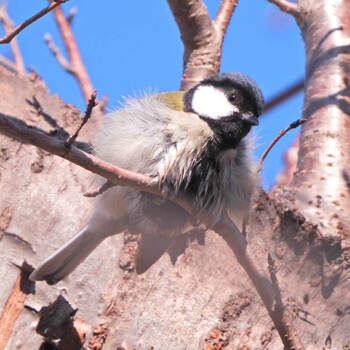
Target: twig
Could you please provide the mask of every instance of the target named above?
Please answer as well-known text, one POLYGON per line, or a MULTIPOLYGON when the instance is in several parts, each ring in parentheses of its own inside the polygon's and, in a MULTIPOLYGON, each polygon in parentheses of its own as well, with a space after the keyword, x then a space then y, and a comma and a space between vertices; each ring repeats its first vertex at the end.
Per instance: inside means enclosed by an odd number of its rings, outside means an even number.
MULTIPOLYGON (((25 123, 14 118, 6 117, 0 113, 0 132, 6 135, 17 139, 23 142, 29 143, 68 160, 92 172, 104 177, 114 185, 129 186, 139 190, 147 192, 159 197, 163 196, 159 184, 150 177, 123 169, 107 163, 72 146, 68 149, 64 147, 64 142, 60 141, 28 127, 25 123)), ((273 294, 273 287, 269 279, 265 277, 264 273, 260 271, 260 267, 255 263, 255 257, 250 256, 247 247, 247 242, 245 237, 224 211, 219 221, 212 229, 217 233, 225 240, 241 265, 245 270, 254 285, 262 300, 281 337, 281 339, 286 349, 292 349, 291 344, 299 344, 293 349, 300 350, 305 349, 298 342, 298 338, 294 331, 290 320, 283 318, 284 314, 276 313, 273 308, 274 301, 273 294)), ((172 191, 167 198, 185 209, 190 214, 192 214, 192 203, 184 199, 179 199, 172 191)), ((199 216, 199 220, 209 227, 208 217, 203 214, 199 216)))
MULTIPOLYGON (((20 75, 25 75, 25 68, 22 56, 16 39, 14 38, 10 43, 13 54, 14 60, 16 67, 16 72, 20 75)), ((6 10, 5 6, 0 6, 0 21, 3 24, 5 33, 8 34, 12 32, 13 30, 13 23, 8 14, 6 10)))
POLYGON ((115 184, 123 186, 129 186, 158 195, 159 193, 159 188, 152 178, 123 169, 112 165, 97 158, 92 155, 88 154, 72 145, 68 150, 64 145, 64 141, 54 138, 27 126, 24 122, 14 118, 6 117, 0 113, 0 133, 14 138, 22 142, 31 144, 58 156, 68 160, 94 173, 106 178, 115 184))
MULTIPOLYGON (((65 46, 68 54, 69 60, 67 60, 59 49, 54 43, 50 34, 45 34, 44 39, 52 53, 64 70, 73 75, 77 81, 85 101, 88 101, 94 89, 80 54, 71 26, 72 21, 77 11, 76 9, 72 9, 67 17, 62 12, 61 8, 55 8, 54 13, 55 19, 62 37, 65 46)), ((102 96, 99 106, 99 111, 104 114, 108 100, 106 96, 102 96)))
POLYGON ((87 104, 87 108, 86 109, 85 114, 73 135, 69 136, 64 145, 65 145, 66 148, 70 148, 78 136, 79 133, 83 126, 87 123, 91 116, 93 108, 99 103, 96 100, 97 95, 97 91, 95 89, 91 95, 89 100, 87 104))
POLYGON ((72 66, 66 59, 63 55, 59 48, 56 46, 52 39, 51 35, 47 33, 47 34, 44 35, 44 40, 46 43, 51 52, 54 56, 58 62, 64 69, 66 71, 71 74, 74 74, 73 68, 72 66))
POLYGON ((100 186, 96 189, 92 191, 85 193, 84 196, 90 198, 96 197, 99 195, 100 195, 112 187, 116 186, 108 180, 105 182, 100 186))
MULTIPOLYGON (((254 286, 262 300, 278 332, 286 350, 305 350, 294 328, 292 321, 285 312, 275 308, 275 287, 259 270, 253 256, 252 258, 247 251, 247 243, 245 238, 225 212, 221 218, 219 223, 212 229, 225 240, 233 252, 238 261, 250 278, 254 286)), ((205 223, 202 217, 200 220, 205 223)))
POLYGON ((263 155, 262 155, 257 168, 257 173, 261 172, 263 163, 268 154, 276 143, 289 131, 295 128, 296 128, 305 122, 308 119, 302 118, 299 119, 293 122, 286 128, 279 132, 279 133, 276 137, 270 144, 264 152, 263 155))
POLYGON ((233 13, 238 3, 238 0, 222 0, 219 9, 215 18, 213 22, 217 29, 221 37, 223 38, 226 33, 229 24, 233 13))
POLYGON ((264 113, 265 113, 276 107, 278 105, 282 103, 296 94, 304 88, 304 79, 301 79, 292 85, 284 89, 276 95, 271 98, 267 101, 266 102, 264 108, 264 113))
POLYGON ((1 38, 0 39, 0 44, 7 43, 8 43, 17 35, 24 29, 34 22, 42 17, 52 10, 59 6, 62 3, 64 3, 68 0, 56 0, 51 2, 49 6, 39 12, 16 27, 12 32, 7 34, 1 38))
POLYGON ((276 5, 282 11, 290 14, 296 17, 299 13, 298 5, 287 0, 267 0, 270 2, 276 5))
POLYGON ((69 13, 66 18, 69 24, 72 25, 72 23, 78 11, 76 7, 74 7, 70 9, 69 13))
POLYGON ((61 8, 57 7, 53 12, 54 16, 63 40, 66 49, 68 54, 69 60, 68 66, 70 67, 68 71, 73 74, 76 79, 77 80, 85 100, 88 101, 94 88, 87 72, 81 56, 73 33, 70 24, 70 19, 65 16, 61 8))

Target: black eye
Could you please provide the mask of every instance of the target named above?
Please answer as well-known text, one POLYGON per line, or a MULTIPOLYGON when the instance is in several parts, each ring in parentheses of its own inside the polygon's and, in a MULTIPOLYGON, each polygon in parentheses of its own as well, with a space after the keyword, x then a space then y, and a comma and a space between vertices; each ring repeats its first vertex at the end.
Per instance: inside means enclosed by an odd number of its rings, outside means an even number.
POLYGON ((234 93, 232 93, 228 95, 228 101, 231 103, 235 102, 237 99, 237 95, 234 93))

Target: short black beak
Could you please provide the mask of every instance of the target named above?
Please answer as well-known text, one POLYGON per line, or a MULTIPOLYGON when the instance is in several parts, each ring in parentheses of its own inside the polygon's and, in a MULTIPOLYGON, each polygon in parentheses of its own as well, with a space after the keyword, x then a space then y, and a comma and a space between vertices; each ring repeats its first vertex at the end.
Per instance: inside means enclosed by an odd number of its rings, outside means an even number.
POLYGON ((248 113, 243 114, 242 118, 244 122, 248 123, 249 124, 254 126, 259 125, 259 123, 258 119, 252 112, 248 112, 248 113))

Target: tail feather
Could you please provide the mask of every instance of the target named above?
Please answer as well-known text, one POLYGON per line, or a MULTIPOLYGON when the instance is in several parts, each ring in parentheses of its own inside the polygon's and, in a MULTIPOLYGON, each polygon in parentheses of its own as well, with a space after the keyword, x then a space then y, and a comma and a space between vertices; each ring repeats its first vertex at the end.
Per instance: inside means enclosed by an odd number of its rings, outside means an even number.
POLYGON ((49 284, 54 284, 62 279, 75 270, 82 261, 86 259, 91 252, 108 236, 122 232, 126 228, 126 223, 124 219, 112 220, 104 217, 95 212, 88 224, 65 244, 49 257, 31 273, 29 278, 33 281, 39 280, 44 280, 49 284))
POLYGON ((49 284, 55 284, 73 271, 82 261, 86 259, 89 254, 103 241, 105 237, 101 237, 98 233, 92 231, 86 226, 63 246, 49 257, 38 267, 31 273, 30 278, 31 281, 40 280, 44 280, 49 284))

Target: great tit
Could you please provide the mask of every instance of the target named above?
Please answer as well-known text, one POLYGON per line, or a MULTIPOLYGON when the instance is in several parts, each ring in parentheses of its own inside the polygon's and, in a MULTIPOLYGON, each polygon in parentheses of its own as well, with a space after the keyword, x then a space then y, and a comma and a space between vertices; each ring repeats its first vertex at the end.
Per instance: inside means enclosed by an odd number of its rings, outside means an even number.
MULTIPOLYGON (((107 115, 94 143, 96 155, 104 160, 120 167, 154 177, 161 185, 172 189, 178 197, 190 200, 193 206, 193 212, 207 215, 212 225, 216 224, 225 209, 235 222, 241 224, 248 213, 253 192, 257 182, 255 168, 251 153, 250 138, 246 137, 253 125, 258 125, 258 117, 262 113, 264 102, 262 92, 254 81, 243 74, 230 72, 214 75, 204 80, 186 92, 172 92, 149 95, 141 98, 128 98, 121 108, 107 115)), ((33 271, 30 280, 45 280, 50 284, 54 284, 70 273, 107 237, 127 230, 133 233, 141 233, 140 247, 145 246, 150 251, 141 253, 136 256, 136 271, 141 273, 153 264, 169 247, 178 236, 191 229, 193 222, 192 218, 183 208, 168 200, 160 201, 152 195, 129 187, 115 186, 97 197, 90 219, 84 227, 69 241, 33 271)))

